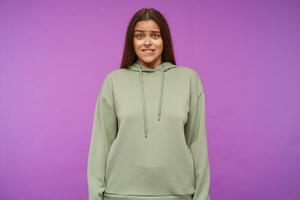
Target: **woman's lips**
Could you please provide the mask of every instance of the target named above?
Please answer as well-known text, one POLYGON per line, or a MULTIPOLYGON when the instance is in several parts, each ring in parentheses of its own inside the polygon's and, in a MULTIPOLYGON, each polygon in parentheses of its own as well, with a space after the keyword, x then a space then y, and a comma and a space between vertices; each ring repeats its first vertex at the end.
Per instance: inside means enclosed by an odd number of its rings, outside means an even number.
POLYGON ((141 51, 148 53, 152 53, 156 50, 154 49, 145 49, 141 51))

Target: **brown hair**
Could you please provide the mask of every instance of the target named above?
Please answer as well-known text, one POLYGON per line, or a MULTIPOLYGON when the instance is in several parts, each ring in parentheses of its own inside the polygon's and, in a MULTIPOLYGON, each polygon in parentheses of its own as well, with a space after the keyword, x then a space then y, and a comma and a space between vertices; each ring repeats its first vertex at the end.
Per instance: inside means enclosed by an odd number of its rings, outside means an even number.
POLYGON ((176 64, 173 49, 173 45, 171 36, 168 24, 165 18, 160 12, 155 9, 151 8, 144 8, 139 10, 138 10, 131 19, 127 29, 125 43, 122 60, 121 67, 119 68, 127 68, 131 65, 137 60, 137 56, 134 50, 133 41, 133 39, 134 29, 137 22, 145 20, 151 20, 151 19, 157 23, 160 28, 161 33, 162 37, 163 43, 162 62, 170 62, 175 65, 176 64))

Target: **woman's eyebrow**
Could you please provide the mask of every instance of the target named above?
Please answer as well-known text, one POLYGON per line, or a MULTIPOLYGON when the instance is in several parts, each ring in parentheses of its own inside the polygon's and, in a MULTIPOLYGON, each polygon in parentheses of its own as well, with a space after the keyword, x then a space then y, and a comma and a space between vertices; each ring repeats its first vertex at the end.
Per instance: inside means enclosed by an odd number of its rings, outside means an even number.
MULTIPOLYGON (((146 32, 148 31, 140 30, 136 30, 133 32, 146 32)), ((160 33, 160 31, 149 31, 151 32, 160 33)))

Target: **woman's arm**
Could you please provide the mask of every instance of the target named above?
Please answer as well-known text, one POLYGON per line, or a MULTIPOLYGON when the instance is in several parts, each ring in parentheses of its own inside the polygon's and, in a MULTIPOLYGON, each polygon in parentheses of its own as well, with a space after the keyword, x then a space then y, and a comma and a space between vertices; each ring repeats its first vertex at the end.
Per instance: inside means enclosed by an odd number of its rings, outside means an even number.
POLYGON ((107 155, 109 151, 110 147, 116 136, 117 132, 117 119, 114 107, 113 99, 112 84, 110 79, 107 76, 104 81, 96 102, 94 114, 92 132, 89 151, 88 160, 87 172, 88 188, 89 200, 103 200, 103 193, 106 187, 105 178, 106 165, 107 155))
POLYGON ((187 144, 191 150, 194 161, 195 178, 196 182, 196 187, 195 192, 193 196, 193 200, 210 200, 209 190, 210 188, 210 171, 208 155, 207 138, 206 132, 205 115, 205 94, 203 90, 202 85, 200 78, 196 77, 192 82, 193 86, 192 87, 193 92, 188 119, 185 126, 185 131, 187 144))

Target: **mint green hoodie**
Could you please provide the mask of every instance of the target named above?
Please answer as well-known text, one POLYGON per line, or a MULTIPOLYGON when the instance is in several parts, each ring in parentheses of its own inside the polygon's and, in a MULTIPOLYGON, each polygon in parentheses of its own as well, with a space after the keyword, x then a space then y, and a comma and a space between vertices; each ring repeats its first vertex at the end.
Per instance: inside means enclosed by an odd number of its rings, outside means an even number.
POLYGON ((87 173, 89 200, 196 200, 210 200, 209 192, 210 184, 210 170, 208 156, 207 140, 205 124, 205 95, 202 83, 196 71, 189 67, 175 65, 169 62, 165 62, 153 69, 143 65, 137 61, 127 69, 116 69, 109 73, 105 78, 98 94, 95 108, 88 160, 87 173))

